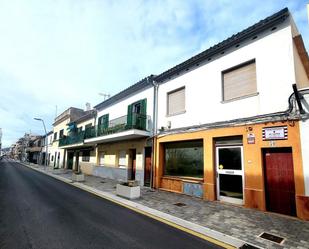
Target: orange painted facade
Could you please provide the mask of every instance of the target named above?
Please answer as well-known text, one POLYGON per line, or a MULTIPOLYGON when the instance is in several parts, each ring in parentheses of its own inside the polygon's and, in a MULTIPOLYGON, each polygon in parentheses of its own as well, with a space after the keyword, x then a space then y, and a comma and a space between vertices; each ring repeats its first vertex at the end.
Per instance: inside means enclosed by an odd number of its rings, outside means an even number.
POLYGON ((216 188, 216 165, 215 167, 216 158, 215 139, 218 138, 233 136, 243 136, 243 142, 244 194, 244 206, 248 208, 255 208, 266 212, 266 205, 263 158, 262 150, 265 148, 276 148, 287 147, 292 148, 292 152, 294 172, 296 211, 299 218, 309 220, 309 198, 305 194, 305 189, 300 140, 299 125, 298 121, 281 121, 277 122, 263 123, 237 126, 222 128, 208 129, 191 132, 182 133, 160 136, 156 139, 155 168, 154 183, 156 188, 161 188, 165 190, 181 193, 183 192, 183 182, 191 182, 203 185, 203 199, 212 201, 217 199, 216 188), (187 177, 172 177, 163 175, 164 163, 164 143, 178 141, 193 140, 196 139, 203 139, 204 165, 204 175, 203 179, 199 179, 187 177), (264 141, 262 137, 262 129, 268 127, 277 127, 285 125, 288 129, 288 135, 287 139, 281 140, 264 141), (247 141, 248 133, 255 134, 255 143, 250 145, 247 141))

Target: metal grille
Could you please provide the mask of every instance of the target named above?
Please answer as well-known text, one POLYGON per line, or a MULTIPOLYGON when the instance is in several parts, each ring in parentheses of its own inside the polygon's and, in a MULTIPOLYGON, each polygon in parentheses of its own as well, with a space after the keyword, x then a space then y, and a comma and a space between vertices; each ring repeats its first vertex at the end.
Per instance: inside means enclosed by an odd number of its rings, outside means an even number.
POLYGON ((265 233, 263 233, 258 237, 260 237, 267 240, 274 242, 278 244, 281 244, 284 240, 284 238, 280 237, 279 236, 267 233, 263 232, 265 233))

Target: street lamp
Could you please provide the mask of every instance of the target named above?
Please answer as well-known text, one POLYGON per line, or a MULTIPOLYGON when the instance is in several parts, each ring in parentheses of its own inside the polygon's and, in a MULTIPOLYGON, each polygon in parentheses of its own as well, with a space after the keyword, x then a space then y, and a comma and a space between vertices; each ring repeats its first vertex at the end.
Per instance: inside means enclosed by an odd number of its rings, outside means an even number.
POLYGON ((44 129, 45 133, 45 138, 46 136, 45 142, 46 150, 45 161, 44 166, 44 170, 46 170, 47 163, 48 151, 48 140, 47 133, 45 125, 44 120, 40 118, 34 118, 34 120, 41 121, 43 124, 44 129))

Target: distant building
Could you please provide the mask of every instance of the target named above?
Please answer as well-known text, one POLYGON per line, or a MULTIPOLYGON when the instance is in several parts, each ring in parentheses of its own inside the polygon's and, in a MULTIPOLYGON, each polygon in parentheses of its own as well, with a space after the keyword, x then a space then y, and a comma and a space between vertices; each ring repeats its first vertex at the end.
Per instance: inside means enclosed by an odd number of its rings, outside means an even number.
POLYGON ((27 145, 25 149, 25 151, 27 155, 27 161, 30 163, 40 164, 40 156, 42 148, 42 141, 41 143, 42 136, 36 135, 29 135, 29 137, 27 145))

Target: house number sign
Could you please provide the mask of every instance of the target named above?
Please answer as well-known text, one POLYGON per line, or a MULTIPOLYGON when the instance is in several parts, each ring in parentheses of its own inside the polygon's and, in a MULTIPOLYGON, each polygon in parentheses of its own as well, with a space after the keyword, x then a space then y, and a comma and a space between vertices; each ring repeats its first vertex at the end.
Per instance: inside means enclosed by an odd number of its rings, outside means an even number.
POLYGON ((278 140, 287 139, 288 137, 288 131, 287 126, 282 126, 284 127, 275 127, 263 128, 262 133, 263 140, 278 140))

